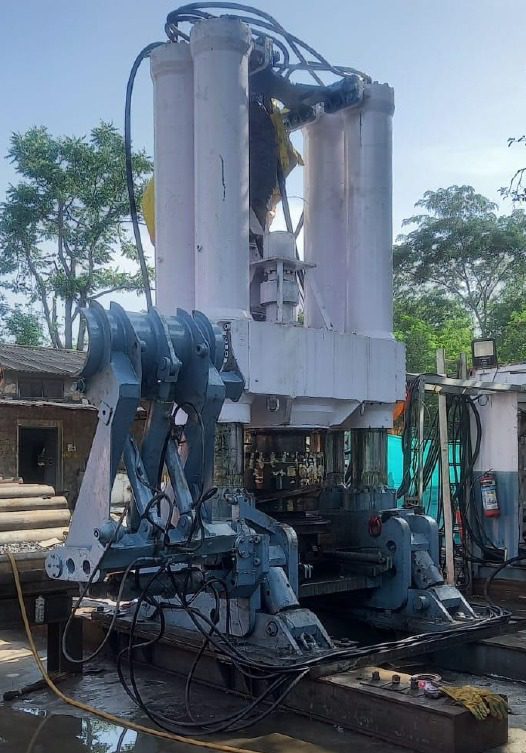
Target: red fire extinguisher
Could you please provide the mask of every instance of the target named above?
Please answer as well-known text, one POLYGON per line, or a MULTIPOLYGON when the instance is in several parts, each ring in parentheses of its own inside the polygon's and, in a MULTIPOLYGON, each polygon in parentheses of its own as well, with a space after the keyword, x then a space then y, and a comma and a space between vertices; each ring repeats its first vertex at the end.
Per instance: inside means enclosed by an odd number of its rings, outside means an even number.
POLYGON ((494 471, 489 470, 482 475, 480 479, 481 494, 483 510, 485 516, 491 518, 498 517, 500 514, 500 510, 498 502, 497 493, 496 475, 494 471))

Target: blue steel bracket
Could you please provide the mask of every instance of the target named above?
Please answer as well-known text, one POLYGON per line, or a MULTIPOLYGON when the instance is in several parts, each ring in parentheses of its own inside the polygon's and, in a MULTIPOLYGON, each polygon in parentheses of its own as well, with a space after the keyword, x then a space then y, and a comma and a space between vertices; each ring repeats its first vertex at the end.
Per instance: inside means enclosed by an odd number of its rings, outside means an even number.
MULTIPOLYGON (((99 408, 99 421, 65 546, 57 549, 47 558, 46 569, 50 577, 63 580, 96 582, 106 573, 128 564, 138 557, 159 555, 164 549, 179 562, 188 560, 189 533, 196 513, 190 508, 212 481, 215 424, 225 397, 226 389, 219 370, 224 361, 224 340, 221 332, 196 311, 195 318, 180 309, 175 317, 161 317, 154 308, 146 314, 129 314, 113 302, 108 311, 95 302, 84 312, 89 338, 89 348, 85 364, 79 376, 84 390, 91 402, 99 408), (158 486, 164 449, 169 447, 169 472, 181 515, 176 527, 154 510, 145 518, 147 507, 158 486), (110 516, 111 489, 122 456, 125 462, 134 494, 134 501, 126 522, 119 525, 110 516), (189 419, 185 428, 189 454, 184 470, 175 455, 170 435, 173 402, 186 407, 189 419), (132 426, 141 399, 151 401, 145 440, 140 453, 132 438, 132 426)), ((208 520, 198 529, 203 538, 198 556, 202 558, 232 550, 237 533, 230 527, 208 520)))
POLYGON ((392 557, 394 569, 384 575, 380 586, 363 598, 360 606, 353 610, 358 617, 378 627, 417 632, 439 630, 449 626, 477 619, 475 612, 456 587, 444 584, 439 561, 439 536, 437 522, 430 517, 403 508, 382 511, 382 529, 374 544, 392 557))
POLYGON ((299 560, 297 535, 293 528, 277 521, 259 509, 246 497, 241 497, 239 501, 239 518, 254 526, 256 530, 267 533, 269 537, 271 560, 272 566, 283 566, 290 584, 297 597, 299 590, 299 560))

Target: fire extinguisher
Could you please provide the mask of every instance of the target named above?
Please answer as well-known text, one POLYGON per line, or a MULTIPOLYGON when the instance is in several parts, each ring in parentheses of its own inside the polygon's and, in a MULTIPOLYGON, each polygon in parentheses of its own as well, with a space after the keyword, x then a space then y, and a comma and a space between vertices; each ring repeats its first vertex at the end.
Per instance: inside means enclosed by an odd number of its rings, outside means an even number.
POLYGON ((500 513, 500 510, 497 497, 497 492, 496 475, 494 471, 488 470, 480 477, 480 483, 483 511, 485 516, 489 518, 499 517, 500 513))

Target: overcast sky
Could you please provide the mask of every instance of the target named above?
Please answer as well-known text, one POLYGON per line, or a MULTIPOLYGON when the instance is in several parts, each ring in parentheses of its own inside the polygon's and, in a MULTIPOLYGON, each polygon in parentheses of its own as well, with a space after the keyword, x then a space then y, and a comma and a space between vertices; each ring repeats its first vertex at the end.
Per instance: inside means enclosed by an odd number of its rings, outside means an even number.
MULTIPOLYGON (((398 234, 403 218, 413 214, 413 206, 426 190, 463 182, 474 185, 477 190, 502 204, 498 192, 519 166, 526 165, 526 150, 520 146, 508 148, 506 139, 526 133, 526 117, 524 31, 526 27, 526 0, 258 0, 253 0, 259 7, 273 14, 286 28, 315 47, 334 63, 353 66, 369 73, 376 80, 389 83, 395 88, 396 108, 394 127, 394 233, 398 234)), ((0 156, 7 152, 10 133, 43 124, 54 134, 82 135, 102 118, 122 127, 125 83, 136 53, 150 41, 164 40, 164 18, 176 5, 166 0, 0 0, 0 90, 3 98, 0 114, 0 156)), ((152 151, 151 86, 147 64, 137 80, 133 114, 133 145, 152 151)), ((7 162, 0 159, 0 200, 14 172, 7 162)))

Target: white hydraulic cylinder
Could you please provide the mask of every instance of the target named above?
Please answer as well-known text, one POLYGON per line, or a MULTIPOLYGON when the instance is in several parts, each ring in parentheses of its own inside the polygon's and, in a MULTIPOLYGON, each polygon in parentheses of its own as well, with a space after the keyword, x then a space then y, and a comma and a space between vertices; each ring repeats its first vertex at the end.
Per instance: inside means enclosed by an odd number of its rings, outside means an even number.
POLYGON ((248 26, 236 19, 216 18, 201 21, 193 26, 190 42, 194 64, 195 212, 196 274, 196 306, 214 321, 226 321, 249 317, 249 169, 248 56, 251 45, 251 34, 248 26))
POLYGON ((391 338, 393 327, 392 252, 392 118, 394 111, 394 91, 386 84, 372 83, 365 87, 362 107, 344 110, 348 225, 347 240, 347 266, 346 331, 379 338, 391 338))
POLYGON ((156 306, 163 315, 175 315, 177 306, 191 312, 195 307, 195 246, 194 223, 194 119, 193 64, 189 44, 184 42, 169 42, 155 49, 150 55, 154 97, 154 153, 155 175, 155 252, 156 306))
POLYGON ((321 328, 328 326, 343 333, 345 326, 346 290, 346 247, 347 213, 345 190, 345 160, 343 118, 342 113, 324 115, 303 129, 304 141, 304 260, 317 266, 306 272, 304 310, 306 327, 321 328))

